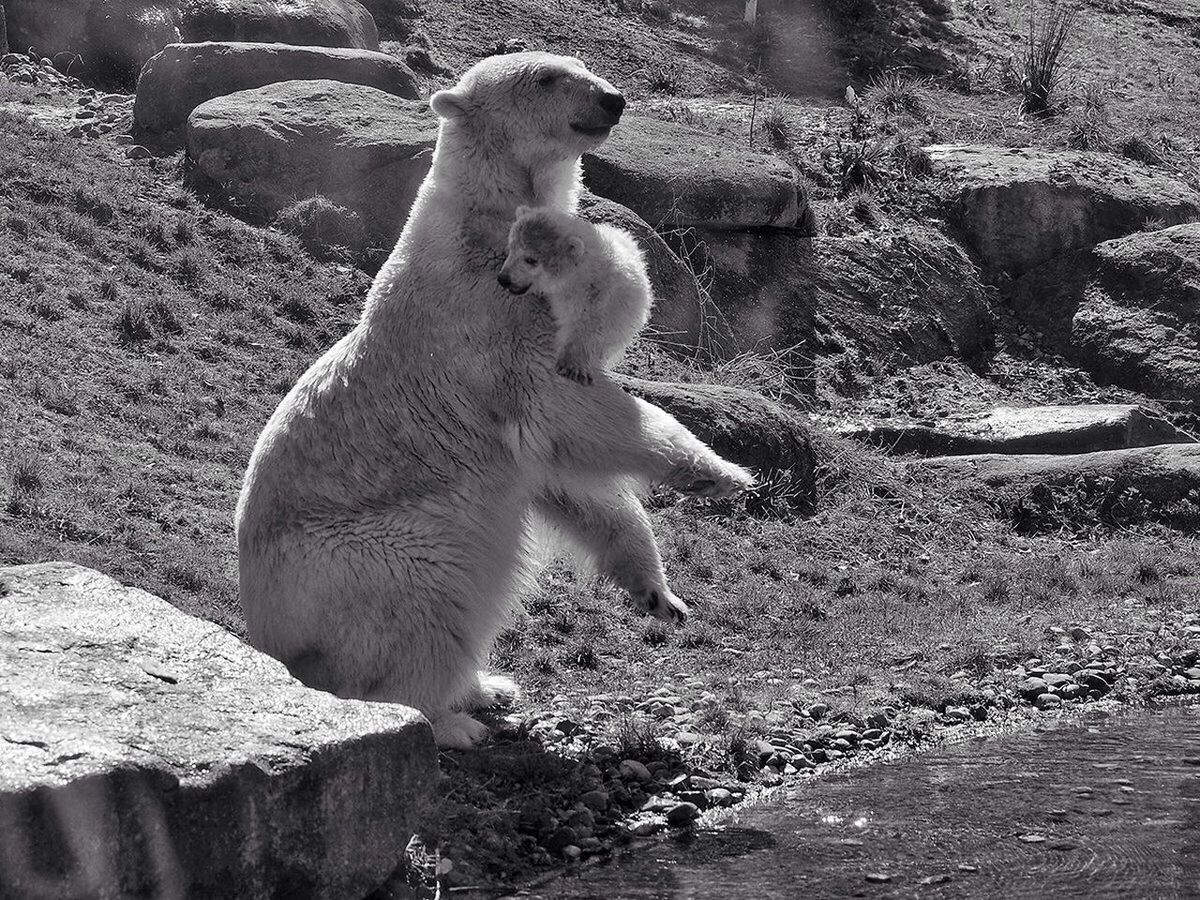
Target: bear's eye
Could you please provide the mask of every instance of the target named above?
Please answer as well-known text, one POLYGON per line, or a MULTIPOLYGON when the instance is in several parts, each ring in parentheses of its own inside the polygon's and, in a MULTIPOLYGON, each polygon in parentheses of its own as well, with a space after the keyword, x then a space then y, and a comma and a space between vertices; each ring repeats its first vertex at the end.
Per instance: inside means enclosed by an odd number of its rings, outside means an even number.
POLYGON ((530 256, 526 256, 524 259, 524 263, 529 266, 535 266, 538 264, 538 260, 534 257, 530 256))
POLYGON ((537 83, 544 88, 548 88, 560 79, 560 73, 554 73, 545 73, 539 77, 537 83))

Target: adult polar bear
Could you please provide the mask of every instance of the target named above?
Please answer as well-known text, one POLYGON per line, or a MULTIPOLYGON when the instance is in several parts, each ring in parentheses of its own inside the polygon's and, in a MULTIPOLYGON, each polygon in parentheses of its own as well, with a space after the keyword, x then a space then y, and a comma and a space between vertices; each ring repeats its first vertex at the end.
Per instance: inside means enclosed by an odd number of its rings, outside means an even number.
POLYGON ((682 619, 687 608, 668 588, 650 525, 634 488, 652 482, 716 497, 750 486, 750 473, 716 455, 669 414, 622 391, 602 374, 588 387, 556 374, 553 320, 548 305, 513 296, 496 282, 516 207, 545 205, 574 212, 580 187, 580 154, 601 144, 625 106, 621 94, 575 59, 535 52, 487 58, 468 71, 455 88, 435 93, 430 104, 442 120, 433 160, 395 249, 373 283, 359 324, 303 374, 264 427, 250 461, 237 511, 241 599, 251 643, 283 661, 301 681, 341 696, 406 703, 427 714, 440 746, 469 746, 487 734, 484 726, 466 714, 516 690, 511 681, 482 672, 494 636, 509 614, 528 570, 528 522, 534 511, 558 527, 643 609, 663 619, 682 619))

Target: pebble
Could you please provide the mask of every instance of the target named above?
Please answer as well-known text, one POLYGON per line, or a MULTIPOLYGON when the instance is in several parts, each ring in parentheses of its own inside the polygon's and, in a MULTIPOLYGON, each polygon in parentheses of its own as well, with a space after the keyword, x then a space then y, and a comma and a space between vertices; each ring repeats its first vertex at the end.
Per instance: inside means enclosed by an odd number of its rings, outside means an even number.
POLYGON ((646 837, 654 834, 662 828, 661 823, 651 820, 646 820, 633 825, 629 830, 632 835, 640 837, 646 837))
POLYGON ((887 883, 892 880, 892 876, 884 873, 869 873, 864 877, 868 882, 877 883, 887 883))
POLYGON ((582 854, 582 849, 578 846, 572 844, 564 847, 561 852, 564 858, 571 862, 574 862, 579 860, 582 854))
POLYGON ((714 788, 707 791, 705 795, 709 805, 719 807, 728 807, 732 805, 734 801, 732 793, 728 790, 723 788, 714 788))
POLYGON ((619 771, 622 777, 626 780, 632 780, 641 783, 645 783, 653 780, 653 777, 645 765, 638 760, 628 759, 621 762, 619 766, 619 771))
POLYGON ((671 826, 678 827, 686 826, 700 816, 700 810, 694 803, 688 802, 681 802, 671 807, 667 812, 667 821, 671 826))
MULTIPOLYGON (((132 145, 126 151, 126 157, 133 160, 149 159, 152 155, 151 150, 141 145, 132 145)), ((564 720, 558 724, 558 730, 564 734, 571 735, 579 730, 579 726, 574 723, 564 720), (574 731, 568 731, 564 729, 564 725, 570 725, 574 726, 574 731)))
POLYGON ((1048 673, 1042 676, 1042 680, 1052 688, 1056 688, 1075 683, 1075 679, 1071 675, 1063 673, 1048 673))
POLYGON ((1029 677, 1024 680, 1018 689, 1021 696, 1026 699, 1032 701, 1047 693, 1049 685, 1043 679, 1036 677, 1029 677))
POLYGON ((946 874, 930 875, 918 880, 917 884, 923 886, 929 886, 943 884, 947 883, 953 880, 952 876, 946 874))
POLYGON ((607 792, 603 790, 597 789, 586 792, 578 798, 580 803, 595 810, 600 811, 604 810, 609 804, 609 797, 607 792))
POLYGON ((1057 708, 1062 705, 1062 698, 1052 693, 1043 693, 1037 697, 1034 702, 1037 707, 1044 710, 1048 709, 1057 708))
POLYGON ((1031 844, 1038 843, 1043 843, 1047 840, 1045 836, 1037 833, 1031 833, 1027 834, 1019 835, 1019 839, 1023 842, 1031 844))

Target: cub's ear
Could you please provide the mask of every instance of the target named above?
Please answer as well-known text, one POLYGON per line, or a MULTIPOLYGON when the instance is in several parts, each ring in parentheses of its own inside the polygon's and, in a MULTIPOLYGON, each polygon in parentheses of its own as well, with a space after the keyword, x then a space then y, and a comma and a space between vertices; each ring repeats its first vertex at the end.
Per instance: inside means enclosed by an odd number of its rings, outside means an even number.
POLYGON ((454 119, 464 117, 467 111, 465 96, 454 89, 446 89, 434 93, 430 99, 430 106, 437 115, 446 119, 454 119))
POLYGON ((585 243, 583 239, 578 236, 571 236, 568 240, 567 244, 569 256, 574 259, 579 259, 585 254, 585 243))

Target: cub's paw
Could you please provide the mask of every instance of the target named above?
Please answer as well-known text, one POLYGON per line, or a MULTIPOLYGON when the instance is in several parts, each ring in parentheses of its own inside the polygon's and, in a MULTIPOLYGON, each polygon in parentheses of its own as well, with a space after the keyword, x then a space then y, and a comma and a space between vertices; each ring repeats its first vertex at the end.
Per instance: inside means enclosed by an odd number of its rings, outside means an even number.
POLYGON ((587 368, 561 360, 556 367, 558 374, 564 377, 584 385, 591 385, 593 382, 593 376, 587 368))
POLYGON ((659 619, 681 625, 685 622, 690 612, 686 603, 675 595, 667 588, 648 589, 631 593, 632 598, 636 606, 643 612, 659 619))
POLYGON ((489 731, 486 726, 464 713, 446 711, 441 713, 429 715, 437 747, 444 749, 471 749, 487 737, 489 731))
POLYGON ((723 499, 738 495, 756 486, 756 479, 748 470, 736 464, 721 459, 719 466, 712 467, 708 466, 684 469, 673 474, 669 481, 671 485, 682 492, 709 499, 723 499))

